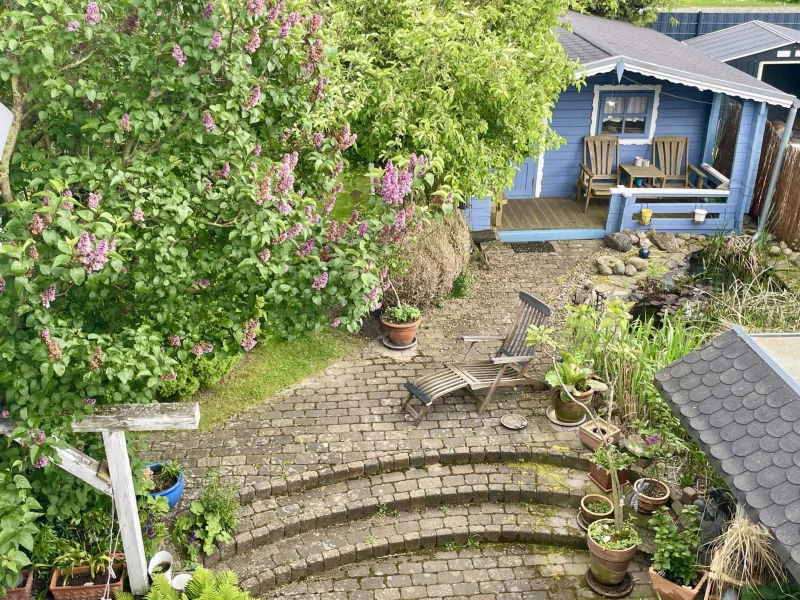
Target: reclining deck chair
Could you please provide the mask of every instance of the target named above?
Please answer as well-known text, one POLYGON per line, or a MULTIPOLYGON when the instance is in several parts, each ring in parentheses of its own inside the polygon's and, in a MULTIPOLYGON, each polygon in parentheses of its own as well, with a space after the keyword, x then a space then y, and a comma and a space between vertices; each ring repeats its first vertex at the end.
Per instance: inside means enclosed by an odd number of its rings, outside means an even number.
POLYGON ((460 338, 469 345, 463 362, 447 363, 443 369, 414 381, 405 383, 404 387, 410 392, 402 406, 414 419, 418 425, 435 400, 449 393, 463 388, 478 404, 478 411, 482 412, 498 387, 528 385, 537 390, 545 390, 550 387, 541 380, 527 376, 537 348, 526 346, 526 336, 529 325, 545 326, 552 309, 536 298, 523 292, 519 294, 521 303, 510 331, 507 336, 464 336, 460 338), (498 341, 503 343, 496 355, 488 360, 469 361, 476 342, 498 341), (473 392, 489 388, 482 400, 473 392), (411 403, 416 398, 421 404, 419 409, 412 408, 411 403))

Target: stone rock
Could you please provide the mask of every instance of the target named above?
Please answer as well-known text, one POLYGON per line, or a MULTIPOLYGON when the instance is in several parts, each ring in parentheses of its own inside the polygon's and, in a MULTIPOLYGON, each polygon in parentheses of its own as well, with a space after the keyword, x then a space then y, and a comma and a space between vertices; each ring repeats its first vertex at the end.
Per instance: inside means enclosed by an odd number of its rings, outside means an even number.
POLYGON ((776 256, 780 254, 781 253, 781 249, 779 246, 775 245, 770 247, 769 251, 771 255, 776 256))
POLYGON ((644 272, 648 271, 649 265, 649 260, 637 257, 631 257, 626 262, 626 266, 633 266, 637 271, 644 272))
POLYGON ((781 250, 785 250, 788 246, 787 245, 784 241, 780 241, 779 246, 781 250))
POLYGON ((676 242, 679 247, 683 247, 686 243, 686 239, 682 238, 676 238, 676 242))
POLYGON ((650 230, 649 238, 658 249, 666 252, 673 253, 678 252, 679 248, 674 235, 667 232, 663 232, 654 230, 650 230))
POLYGON ((623 253, 631 250, 632 244, 629 236, 622 233, 613 233, 605 236, 604 241, 608 247, 623 253))
POLYGON ((650 248, 654 245, 653 244, 649 239, 645 238, 640 238, 640 243, 641 247, 650 248))
POLYGON ((640 239, 635 235, 629 235, 632 245, 636 246, 639 245, 640 239))
MULTIPOLYGON (((575 305, 594 305, 595 290, 594 283, 589 280, 583 282, 582 286, 575 292, 574 301, 575 305)), ((610 268, 608 275, 611 274, 610 268)))
POLYGON ((787 248, 783 248, 783 254, 787 256, 790 256, 793 252, 791 248, 785 247, 787 248))
POLYGON ((599 265, 597 268, 599 274, 605 276, 609 276, 613 274, 613 272, 611 268, 605 265, 599 265))
POLYGON ((631 277, 635 276, 637 274, 637 270, 635 266, 630 264, 625 267, 624 272, 626 276, 631 277))
POLYGON ((621 259, 613 256, 600 256, 595 259, 595 265, 599 274, 607 276, 613 274, 624 274, 624 265, 621 259))

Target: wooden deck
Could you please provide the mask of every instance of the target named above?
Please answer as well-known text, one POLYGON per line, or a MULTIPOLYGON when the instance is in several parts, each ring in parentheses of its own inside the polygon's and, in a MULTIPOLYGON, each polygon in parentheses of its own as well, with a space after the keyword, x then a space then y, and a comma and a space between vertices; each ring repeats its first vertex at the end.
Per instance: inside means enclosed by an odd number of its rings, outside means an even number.
POLYGON ((503 207, 502 224, 501 230, 507 231, 549 230, 566 229, 605 229, 609 205, 609 200, 593 200, 590 204, 588 212, 583 213, 583 206, 566 197, 543 197, 526 199, 509 199, 503 207))

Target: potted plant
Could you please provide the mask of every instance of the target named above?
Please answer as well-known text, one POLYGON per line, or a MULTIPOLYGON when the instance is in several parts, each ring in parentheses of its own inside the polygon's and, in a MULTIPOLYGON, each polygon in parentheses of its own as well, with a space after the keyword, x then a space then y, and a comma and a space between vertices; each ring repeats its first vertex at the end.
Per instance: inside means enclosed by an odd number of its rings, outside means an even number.
POLYGON ((389 338, 393 345, 400 347, 405 347, 411 345, 414 340, 421 321, 421 313, 419 309, 413 306, 406 304, 400 304, 387 308, 384 312, 381 318, 381 323, 386 330, 389 338))
POLYGON ((609 446, 609 448, 599 447, 595 452, 591 459, 591 465, 589 474, 589 478, 605 492, 608 493, 612 491, 611 470, 611 463, 613 460, 613 469, 616 474, 617 480, 620 486, 624 486, 628 481, 628 469, 631 465, 633 461, 632 457, 626 453, 621 451, 614 446, 609 446))
POLYGON ((49 589, 55 600, 100 600, 105 597, 106 585, 108 578, 108 569, 113 569, 114 575, 111 579, 110 586, 110 593, 122 591, 126 573, 125 564, 113 564, 113 558, 106 552, 91 553, 78 543, 69 542, 60 556, 54 560, 55 568, 50 581, 49 589))
POLYGON ((671 517, 666 507, 660 508, 648 522, 655 533, 656 550, 653 557, 653 564, 649 572, 654 591, 664 600, 693 600, 698 597, 700 591, 708 576, 707 570, 697 570, 694 554, 694 550, 700 541, 700 529, 696 506, 690 505, 684 507, 683 514, 685 525, 682 529, 671 517))
POLYGON ((645 477, 638 480, 633 484, 634 493, 633 504, 638 513, 651 515, 659 508, 665 505, 670 496, 670 488, 666 482, 658 478, 659 466, 663 464, 663 460, 672 455, 672 451, 665 443, 664 437, 657 433, 644 434, 643 452, 644 456, 654 461, 654 477, 645 477))
POLYGON ((547 383, 558 390, 553 400, 555 413, 558 420, 564 423, 577 423, 584 419, 586 412, 580 404, 586 404, 591 401, 595 391, 604 391, 609 388, 602 382, 594 377, 594 371, 575 355, 567 352, 561 352, 560 360, 554 363, 554 367, 547 372, 545 376, 547 383))
POLYGON ((144 479, 151 479, 153 484, 152 489, 149 494, 154 497, 166 497, 169 509, 173 508, 179 501, 184 491, 184 484, 183 469, 178 463, 172 462, 165 463, 153 463, 146 468, 144 474, 144 479))
POLYGON ((7 600, 29 600, 31 596, 33 577, 33 569, 27 569, 19 572, 17 586, 13 588, 7 588, 5 592, 7 600))
POLYGON ((599 494, 587 494, 581 499, 580 508, 580 514, 583 522, 586 526, 598 520, 610 518, 614 511, 612 503, 607 497, 599 494))
POLYGON ((590 569, 592 578, 601 585, 610 587, 619 586, 623 581, 628 570, 629 565, 641 540, 637 531, 631 524, 623 524, 618 532, 614 519, 600 519, 590 524, 587 533, 587 543, 590 554, 590 569))
POLYGON ((597 417, 596 421, 586 421, 578 428, 578 436, 583 445, 588 449, 593 451, 600 447, 606 437, 613 443, 619 442, 621 435, 621 430, 616 426, 607 422, 603 419, 597 417))

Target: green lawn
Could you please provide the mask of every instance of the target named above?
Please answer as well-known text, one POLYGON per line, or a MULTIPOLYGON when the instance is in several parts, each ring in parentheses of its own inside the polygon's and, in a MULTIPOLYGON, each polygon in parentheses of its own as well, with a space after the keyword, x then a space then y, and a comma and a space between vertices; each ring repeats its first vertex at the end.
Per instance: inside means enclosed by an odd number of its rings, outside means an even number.
POLYGON ((345 357, 364 343, 359 338, 330 333, 305 336, 291 341, 260 341, 254 350, 243 357, 233 371, 211 388, 198 393, 190 400, 199 402, 201 414, 200 429, 208 429, 233 417, 268 399, 282 389, 320 372, 337 360, 345 357))
POLYGON ((752 7, 756 8, 790 6, 798 6, 798 2, 791 0, 676 0, 673 6, 682 8, 689 7, 752 7))
POLYGON ((341 180, 343 184, 343 189, 337 196, 336 204, 331 214, 331 217, 338 220, 346 220, 351 216, 354 206, 353 199, 351 193, 356 190, 361 191, 361 201, 365 201, 368 198, 370 189, 368 178, 363 175, 368 170, 364 167, 347 171, 342 175, 341 180))

